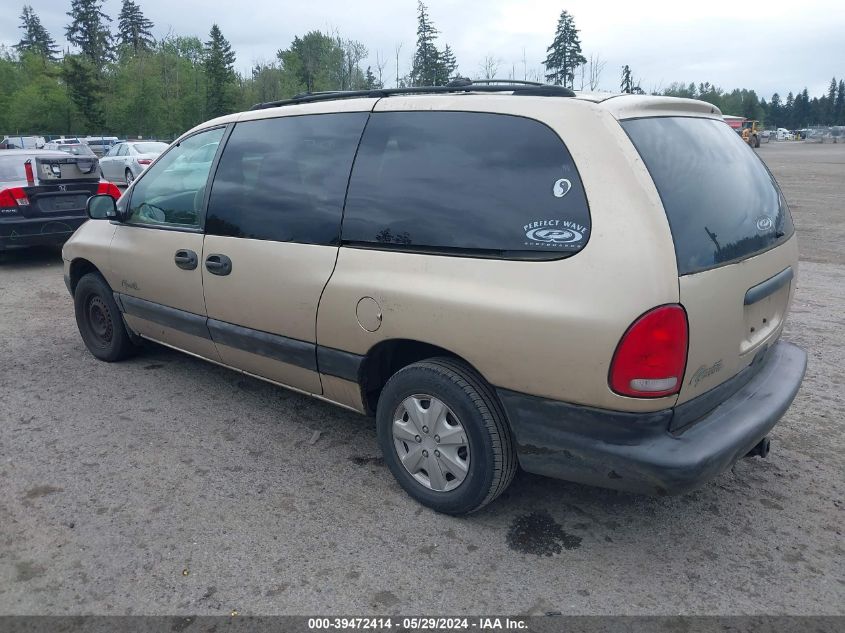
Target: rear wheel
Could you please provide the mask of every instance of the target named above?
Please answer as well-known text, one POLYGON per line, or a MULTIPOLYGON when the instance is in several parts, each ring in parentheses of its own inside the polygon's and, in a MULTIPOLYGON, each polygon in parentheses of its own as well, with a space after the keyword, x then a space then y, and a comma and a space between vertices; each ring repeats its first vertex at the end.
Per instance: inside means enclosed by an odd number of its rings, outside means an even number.
POLYGON ((99 273, 93 272, 83 276, 78 283, 74 292, 75 315, 79 331, 88 350, 98 359, 109 362, 121 360, 130 356, 137 350, 136 345, 132 343, 115 300, 111 289, 99 273))
POLYGON ((377 410, 378 439, 387 465, 402 487, 417 501, 439 512, 456 515, 470 513, 489 503, 505 490, 512 480, 517 464, 513 443, 503 410, 489 385, 465 363, 448 358, 434 358, 412 364, 396 373, 386 384, 379 399, 377 410))
POLYGON ((128 167, 125 171, 125 180, 127 187, 131 185, 135 178, 133 173, 128 167))

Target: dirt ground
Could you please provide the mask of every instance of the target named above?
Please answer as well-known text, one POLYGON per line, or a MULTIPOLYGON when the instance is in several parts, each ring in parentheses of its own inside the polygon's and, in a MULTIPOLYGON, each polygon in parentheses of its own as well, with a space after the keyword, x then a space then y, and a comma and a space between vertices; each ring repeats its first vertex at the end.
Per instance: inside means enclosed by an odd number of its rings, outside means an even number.
POLYGON ((438 515, 410 501, 383 466, 370 420, 157 346, 128 362, 109 365, 94 360, 81 343, 56 251, 33 251, 6 258, 0 272, 0 614, 211 614, 402 613, 406 614, 503 613, 536 614, 844 614, 843 487, 845 483, 845 145, 768 144, 758 150, 782 184, 800 236, 801 263, 796 301, 784 336, 809 350, 807 378, 793 406, 774 431, 770 458, 745 460, 697 492, 675 498, 648 498, 520 474, 504 497, 467 519, 438 515))

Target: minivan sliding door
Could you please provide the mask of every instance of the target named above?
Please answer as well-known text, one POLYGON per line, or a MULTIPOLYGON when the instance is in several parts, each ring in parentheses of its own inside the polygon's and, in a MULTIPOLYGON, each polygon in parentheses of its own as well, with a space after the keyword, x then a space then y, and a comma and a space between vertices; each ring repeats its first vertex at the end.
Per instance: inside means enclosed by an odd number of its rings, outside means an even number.
MULTIPOLYGON (((368 114, 364 111, 267 118, 237 123, 226 144, 213 181, 208 206, 202 271, 209 330, 224 363, 255 375, 314 394, 322 393, 316 358, 316 315, 320 296, 334 268, 339 244, 341 217, 349 172, 368 114)), ((368 110, 372 103, 362 102, 359 106, 368 110)))

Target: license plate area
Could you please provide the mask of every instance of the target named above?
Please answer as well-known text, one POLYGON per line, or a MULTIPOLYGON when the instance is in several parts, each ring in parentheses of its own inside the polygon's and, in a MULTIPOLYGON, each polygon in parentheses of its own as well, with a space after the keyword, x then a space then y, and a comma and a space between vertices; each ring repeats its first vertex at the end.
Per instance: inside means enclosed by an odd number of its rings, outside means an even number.
POLYGON ((740 343, 740 354, 745 354, 753 350, 766 340, 779 328, 783 321, 788 304, 790 291, 790 284, 786 283, 773 293, 749 305, 744 305, 744 336, 740 343))
POLYGON ((88 194, 81 194, 54 195, 46 196, 38 196, 37 203, 40 210, 45 213, 52 213, 81 210, 85 208, 88 196, 88 194))

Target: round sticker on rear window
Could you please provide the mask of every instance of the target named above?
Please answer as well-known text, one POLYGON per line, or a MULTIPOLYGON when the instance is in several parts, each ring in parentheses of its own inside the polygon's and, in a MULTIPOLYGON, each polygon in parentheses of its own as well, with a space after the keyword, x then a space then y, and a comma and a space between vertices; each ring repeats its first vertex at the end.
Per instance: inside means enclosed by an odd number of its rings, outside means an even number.
POLYGON ((558 198, 562 198, 568 193, 572 186, 570 181, 565 178, 561 178, 556 181, 553 186, 553 195, 558 198))
POLYGON ((759 231, 767 231, 772 229, 773 223, 772 219, 767 216, 760 216, 756 221, 756 225, 759 231))
POLYGON ((565 220, 538 220, 522 226, 527 240, 524 245, 547 248, 567 248, 576 249, 581 247, 585 241, 588 228, 576 222, 565 220))

